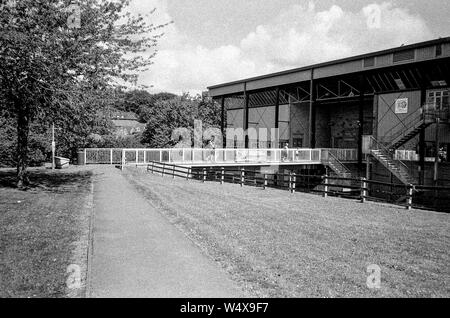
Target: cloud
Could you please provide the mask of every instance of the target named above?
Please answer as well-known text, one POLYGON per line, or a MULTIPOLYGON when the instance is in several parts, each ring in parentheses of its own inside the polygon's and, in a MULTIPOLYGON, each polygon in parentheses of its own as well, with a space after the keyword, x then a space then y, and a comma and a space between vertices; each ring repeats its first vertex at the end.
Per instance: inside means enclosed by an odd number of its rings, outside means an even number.
POLYGON ((172 91, 177 93, 184 92, 198 93, 205 89, 208 84, 221 82, 225 79, 245 77, 255 74, 255 64, 251 61, 243 57, 241 51, 238 47, 230 45, 220 47, 213 49, 208 49, 202 46, 195 46, 185 45, 180 49, 175 49, 161 50, 155 59, 155 63, 149 72, 145 74, 141 77, 141 82, 146 83, 153 83, 155 91, 167 90, 172 91))
MULTIPOLYGON (((418 42, 430 39, 434 36, 421 16, 412 14, 408 10, 394 6, 391 2, 375 3, 365 6, 356 12, 346 11, 337 5, 333 5, 326 10, 318 11, 312 1, 307 6, 295 5, 284 10, 266 24, 257 26, 236 45, 227 44, 214 48, 190 44, 189 35, 177 29, 176 24, 171 25, 166 31, 166 35, 161 42, 159 52, 150 71, 141 76, 140 82, 152 86, 154 91, 186 92, 197 93, 205 90, 207 86, 220 83, 311 64, 398 46, 402 44, 418 42)), ((158 8, 158 22, 170 21, 166 1, 159 0, 145 1, 133 0, 133 11, 142 13, 154 7, 158 8)))
POLYGON ((245 57, 249 56, 258 61, 260 65, 273 65, 273 69, 276 70, 310 64, 401 45, 406 42, 411 43, 429 39, 432 35, 425 23, 420 17, 411 15, 408 11, 396 7, 386 2, 381 4, 372 4, 363 8, 357 13, 343 11, 343 9, 336 5, 331 6, 328 10, 318 12, 312 3, 309 7, 295 6, 283 12, 270 24, 257 27, 255 32, 251 33, 241 41, 241 48, 245 57))

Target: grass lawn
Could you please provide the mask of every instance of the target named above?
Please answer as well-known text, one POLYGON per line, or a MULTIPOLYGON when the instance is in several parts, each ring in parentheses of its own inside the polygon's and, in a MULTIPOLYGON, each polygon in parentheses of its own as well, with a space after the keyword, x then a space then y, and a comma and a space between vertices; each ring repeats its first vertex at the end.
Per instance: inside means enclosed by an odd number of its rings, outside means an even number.
POLYGON ((91 192, 91 172, 74 167, 67 170, 57 171, 42 169, 30 169, 31 173, 30 178, 32 185, 28 191, 22 191, 14 188, 14 170, 8 169, 0 169, 0 297, 50 297, 81 296, 82 289, 70 291, 66 290, 67 268, 70 264, 78 264, 84 274, 86 269, 87 236, 89 227, 89 210, 87 206, 91 192))
POLYGON ((249 187, 232 184, 204 183, 154 175, 134 169, 128 169, 125 173, 130 182, 155 206, 199 246, 208 255, 222 265, 245 290, 255 296, 268 297, 450 297, 450 255, 450 214, 414 210, 410 211, 397 207, 374 203, 362 204, 352 200, 336 198, 325 198, 315 195, 300 193, 291 194, 287 191, 249 187), (376 264, 381 268, 381 289, 371 289, 367 287, 367 265, 376 264))

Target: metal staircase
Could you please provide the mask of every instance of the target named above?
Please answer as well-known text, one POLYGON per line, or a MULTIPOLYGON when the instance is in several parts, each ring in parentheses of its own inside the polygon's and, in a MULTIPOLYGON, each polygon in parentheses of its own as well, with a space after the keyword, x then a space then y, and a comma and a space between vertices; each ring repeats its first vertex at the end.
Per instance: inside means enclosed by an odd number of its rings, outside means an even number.
MULTIPOLYGON (((344 165, 338 158, 331 153, 332 152, 327 151, 326 156, 323 156, 322 163, 331 169, 331 175, 341 178, 348 179, 357 179, 357 176, 352 173, 349 168, 344 165)), ((339 186, 341 187, 357 185, 357 181, 349 180, 339 180, 339 186)), ((334 183, 331 179, 330 185, 334 183)))
POLYGON ((396 150, 420 133, 420 131, 437 122, 438 117, 442 122, 449 122, 449 113, 448 109, 437 109, 436 104, 434 103, 427 103, 413 113, 408 116, 399 123, 386 132, 382 142, 377 141, 375 138, 371 137, 371 154, 404 184, 417 184, 418 180, 414 177, 412 172, 408 166, 399 160, 395 160, 393 156, 396 150))
POLYGON ((351 178, 353 177, 351 171, 340 161, 330 152, 328 152, 328 154, 327 158, 323 160, 323 163, 328 167, 338 176, 344 178, 351 178))
POLYGON ((383 142, 387 147, 390 151, 394 151, 406 143, 420 133, 421 130, 426 128, 431 125, 435 121, 431 113, 425 111, 429 108, 423 107, 411 114, 399 123, 386 132, 383 142))
POLYGON ((386 168, 398 179, 405 185, 413 184, 417 184, 418 180, 413 176, 409 168, 402 162, 393 158, 392 153, 389 149, 384 146, 374 138, 372 136, 372 145, 371 154, 386 168))

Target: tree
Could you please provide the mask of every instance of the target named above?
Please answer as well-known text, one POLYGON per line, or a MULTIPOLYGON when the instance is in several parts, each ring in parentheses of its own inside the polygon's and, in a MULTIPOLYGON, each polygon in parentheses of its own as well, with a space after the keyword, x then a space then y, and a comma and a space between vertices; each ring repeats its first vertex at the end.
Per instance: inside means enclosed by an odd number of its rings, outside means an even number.
POLYGON ((123 87, 129 83, 136 83, 139 72, 147 70, 156 52, 155 48, 165 25, 154 25, 147 22, 143 15, 135 17, 125 12, 130 0, 101 1, 97 0, 79 0, 75 6, 68 0, 22 0, 12 2, 12 5, 3 5, 0 21, 0 100, 2 111, 17 119, 17 184, 20 188, 28 183, 27 175, 29 134, 31 122, 39 122, 47 125, 55 121, 82 129, 97 111, 92 107, 100 103, 91 103, 95 96, 103 95, 114 87, 123 87))
POLYGON ((146 115, 148 118, 146 127, 141 141, 151 147, 157 148, 172 147, 179 141, 172 139, 172 134, 175 129, 182 128, 188 129, 191 135, 193 134, 194 122, 195 119, 202 120, 203 128, 216 127, 220 127, 220 105, 210 100, 203 99, 198 95, 194 97, 185 94, 182 96, 178 96, 169 100, 161 100, 156 102, 153 108, 149 109, 146 115))
POLYGON ((178 96, 171 93, 163 92, 155 94, 151 94, 145 90, 132 90, 119 93, 120 97, 115 103, 114 108, 118 110, 128 112, 132 112, 136 114, 141 122, 147 122, 150 109, 154 107, 155 103, 159 101, 172 99, 178 96))
POLYGON ((173 99, 177 97, 177 95, 170 93, 164 92, 160 92, 162 93, 153 94, 149 95, 148 100, 145 101, 140 103, 137 111, 136 112, 139 118, 140 122, 146 123, 149 119, 149 115, 150 117, 152 113, 152 108, 154 108, 156 103, 158 102, 165 101, 173 99))

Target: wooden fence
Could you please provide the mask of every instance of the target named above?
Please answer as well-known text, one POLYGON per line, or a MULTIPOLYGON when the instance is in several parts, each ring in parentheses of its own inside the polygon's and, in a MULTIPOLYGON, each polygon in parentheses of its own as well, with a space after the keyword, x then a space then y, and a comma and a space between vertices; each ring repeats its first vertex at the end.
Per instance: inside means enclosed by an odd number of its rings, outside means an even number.
POLYGON ((363 203, 367 201, 375 201, 391 203, 404 207, 409 210, 414 207, 450 212, 450 187, 434 187, 407 185, 381 182, 372 180, 334 177, 326 175, 308 175, 292 173, 283 173, 263 174, 250 170, 242 169, 230 169, 222 167, 194 168, 159 162, 150 162, 146 169, 149 173, 181 178, 188 180, 197 180, 202 182, 213 181, 223 183, 232 183, 260 187, 264 189, 269 188, 285 189, 293 193, 299 191, 319 194, 324 197, 331 196, 336 196, 358 200, 363 203))

